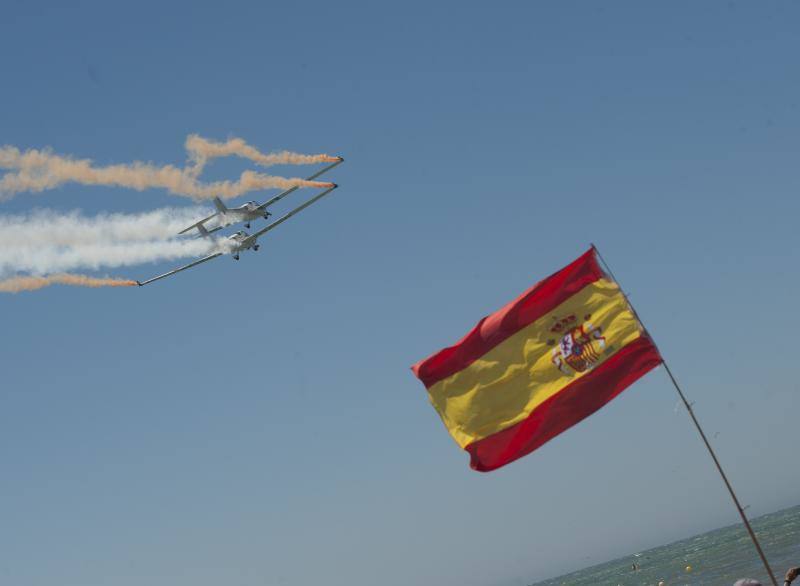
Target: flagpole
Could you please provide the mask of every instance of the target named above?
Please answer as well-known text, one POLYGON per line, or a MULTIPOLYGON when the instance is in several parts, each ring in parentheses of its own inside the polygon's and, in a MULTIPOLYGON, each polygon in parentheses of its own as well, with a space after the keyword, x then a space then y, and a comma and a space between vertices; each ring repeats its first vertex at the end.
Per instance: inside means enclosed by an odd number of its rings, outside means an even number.
MULTIPOLYGON (((715 453, 692 408, 657 345, 647 330, 624 290, 620 287, 621 291, 633 313, 642 328, 659 351, 663 366, 706 447, 737 509, 764 566, 774 586, 778 586, 776 579, 753 529, 715 453)), ((611 278, 619 285, 619 281, 615 277, 609 266, 596 246, 592 242, 591 247, 597 255, 611 278)))

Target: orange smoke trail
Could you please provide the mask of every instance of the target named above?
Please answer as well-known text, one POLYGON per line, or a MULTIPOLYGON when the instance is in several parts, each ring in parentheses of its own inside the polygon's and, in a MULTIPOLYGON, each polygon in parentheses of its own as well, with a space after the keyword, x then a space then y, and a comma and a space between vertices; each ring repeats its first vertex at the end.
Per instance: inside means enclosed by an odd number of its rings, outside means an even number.
POLYGON ((56 188, 67 183, 121 187, 140 191, 153 188, 162 188, 173 194, 200 199, 210 199, 217 196, 224 199, 235 198, 251 191, 277 188, 285 190, 295 187, 308 188, 320 188, 331 187, 329 183, 277 176, 246 170, 235 180, 219 181, 204 183, 198 179, 208 162, 215 158, 237 156, 251 161, 260 166, 286 164, 297 165, 338 161, 342 158, 323 154, 307 155, 286 151, 275 153, 263 153, 240 139, 232 138, 225 142, 212 141, 190 134, 185 144, 189 155, 189 164, 185 167, 137 162, 97 166, 89 159, 76 159, 55 154, 48 150, 31 149, 24 151, 9 145, 0 145, 0 169, 9 170, 0 177, 0 200, 8 199, 18 193, 27 192, 36 193, 56 188))
POLYGON ((137 282, 132 280, 108 278, 96 278, 84 275, 63 273, 46 276, 19 276, 0 281, 0 292, 13 293, 36 290, 56 284, 86 287, 121 287, 136 286, 137 282))
POLYGON ((214 158, 237 156, 250 160, 261 166, 284 165, 303 165, 324 162, 336 162, 340 158, 324 154, 307 155, 288 151, 283 151, 275 153, 263 153, 239 138, 232 138, 224 142, 218 142, 206 139, 196 134, 192 134, 187 137, 185 144, 186 149, 196 168, 202 169, 207 161, 214 158))

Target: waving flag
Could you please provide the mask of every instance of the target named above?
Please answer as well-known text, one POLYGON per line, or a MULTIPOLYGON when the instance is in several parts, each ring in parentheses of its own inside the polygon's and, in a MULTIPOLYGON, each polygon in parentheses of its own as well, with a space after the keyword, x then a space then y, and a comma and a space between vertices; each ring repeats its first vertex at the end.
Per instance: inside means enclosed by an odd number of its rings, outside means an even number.
POLYGON ((600 267, 593 247, 571 264, 537 284, 501 309, 483 319, 461 340, 413 366, 412 370, 427 388, 430 399, 455 441, 471 455, 471 468, 481 471, 494 470, 527 454, 596 411, 662 361, 658 351, 638 321, 617 284, 600 267))

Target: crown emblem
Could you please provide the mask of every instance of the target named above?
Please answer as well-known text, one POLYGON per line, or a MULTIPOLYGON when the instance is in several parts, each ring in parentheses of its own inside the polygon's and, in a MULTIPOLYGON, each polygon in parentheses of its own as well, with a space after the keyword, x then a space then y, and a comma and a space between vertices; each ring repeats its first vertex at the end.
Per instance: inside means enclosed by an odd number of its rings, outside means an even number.
MULTIPOLYGON (((551 333, 560 333, 575 326, 577 322, 577 318, 575 314, 571 314, 563 317, 553 316, 552 315, 553 323, 549 329, 551 333)), ((583 316, 583 321, 589 321, 592 317, 590 313, 583 316)))

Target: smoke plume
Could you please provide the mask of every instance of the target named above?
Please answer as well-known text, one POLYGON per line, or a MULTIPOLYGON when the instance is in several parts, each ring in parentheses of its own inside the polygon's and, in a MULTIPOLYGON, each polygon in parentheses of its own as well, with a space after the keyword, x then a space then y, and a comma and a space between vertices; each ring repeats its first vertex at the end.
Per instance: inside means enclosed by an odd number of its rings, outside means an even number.
POLYGON ((210 141, 191 134, 185 141, 190 163, 184 168, 168 165, 158 166, 150 163, 138 162, 95 167, 90 159, 75 159, 45 150, 32 149, 23 151, 11 145, 0 146, 0 168, 10 170, 0 178, 0 199, 8 199, 21 192, 42 192, 69 183, 130 188, 139 191, 152 188, 162 188, 173 194, 201 199, 238 197, 251 191, 275 188, 286 189, 293 187, 332 187, 331 183, 269 175, 249 170, 242 171, 238 179, 203 183, 198 178, 208 161, 214 158, 229 156, 243 157, 261 166, 280 164, 306 164, 338 160, 327 155, 305 155, 288 152, 269 154, 262 153, 242 140, 234 138, 222 143, 210 141))
POLYGON ((25 248, 49 246, 71 246, 85 244, 163 240, 173 238, 180 231, 198 220, 209 215, 212 211, 200 206, 179 208, 164 208, 136 214, 104 213, 89 217, 83 215, 77 210, 66 212, 42 209, 19 215, 0 215, 0 250, 19 247, 24 243, 25 248))
POLYGON ((136 281, 111 278, 96 278, 84 275, 63 273, 46 276, 18 276, 0 281, 0 292, 9 293, 15 293, 40 289, 55 284, 86 287, 118 287, 137 286, 136 281))
POLYGON ((206 163, 213 158, 236 156, 247 159, 261 166, 286 165, 303 165, 337 161, 339 157, 333 157, 325 154, 307 155, 286 151, 266 154, 262 153, 239 138, 232 138, 223 143, 207 140, 195 134, 187 136, 185 146, 194 169, 202 170, 206 163))
POLYGON ((21 273, 39 275, 81 269, 102 269, 190 257, 203 256, 221 248, 216 242, 205 239, 175 237, 176 232, 197 219, 199 211, 195 207, 191 210, 164 209, 138 214, 105 214, 91 217, 83 216, 77 212, 62 214, 49 210, 42 210, 26 215, 0 216, 0 277, 21 273))

